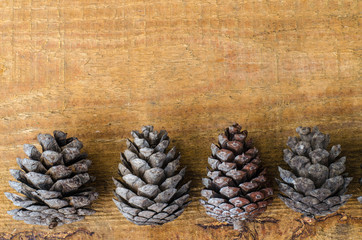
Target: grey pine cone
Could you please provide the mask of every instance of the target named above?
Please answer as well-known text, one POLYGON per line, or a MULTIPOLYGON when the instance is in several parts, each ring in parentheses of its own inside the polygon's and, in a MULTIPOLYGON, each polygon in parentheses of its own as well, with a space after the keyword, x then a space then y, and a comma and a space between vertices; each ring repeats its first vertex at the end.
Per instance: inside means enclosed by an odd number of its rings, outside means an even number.
POLYGON ((346 157, 337 158, 341 152, 341 145, 334 145, 328 152, 327 148, 330 140, 330 135, 321 133, 317 127, 312 128, 306 127, 298 127, 296 130, 300 137, 289 137, 287 143, 288 149, 284 149, 284 161, 290 166, 291 171, 286 170, 279 167, 280 176, 282 181, 276 179, 282 194, 279 195, 280 199, 289 207, 295 211, 299 212, 308 217, 323 216, 336 212, 342 206, 343 206, 352 195, 346 195, 347 187, 353 178, 347 176, 348 174, 344 173, 345 167, 346 157))
POLYGON ((7 192, 5 194, 7 198, 20 208, 8 211, 8 214, 13 215, 14 220, 23 220, 25 223, 37 225, 44 225, 52 228, 84 219, 85 215, 90 215, 96 212, 89 208, 92 202, 97 199, 98 195, 94 188, 85 187, 84 185, 95 179, 87 173, 92 162, 87 158, 87 154, 79 152, 83 145, 78 139, 74 137, 68 138, 66 133, 59 131, 54 131, 54 136, 47 134, 39 134, 37 138, 42 148, 42 153, 33 145, 25 144, 23 148, 25 153, 28 157, 23 159, 17 157, 17 163, 22 170, 10 170, 11 175, 18 181, 8 181, 11 187, 24 196, 7 192))
MULTIPOLYGON (((360 197, 357 197, 357 199, 361 204, 362 202, 362 196, 358 196, 360 197)), ((360 177, 359 182, 362 187, 362 178, 361 179, 360 177)), ((362 165, 360 165, 360 168, 362 168, 362 165)))
POLYGON ((236 123, 225 129, 225 133, 219 135, 218 139, 219 145, 211 144, 211 148, 212 156, 208 158, 209 167, 207 177, 202 179, 203 185, 206 187, 201 191, 201 195, 207 200, 200 200, 200 202, 205 208, 207 214, 221 222, 227 222, 234 225, 234 229, 241 230, 245 220, 251 220, 263 213, 272 201, 273 189, 270 188, 266 176, 266 169, 262 165, 258 151, 254 146, 251 139, 247 140, 247 130, 241 131, 241 126, 236 123))
POLYGON ((174 147, 165 153, 170 141, 166 131, 162 130, 159 132, 155 131, 152 126, 144 126, 141 133, 137 131, 130 132, 134 138, 133 142, 127 139, 127 149, 121 155, 121 162, 118 167, 121 180, 112 179, 117 187, 114 194, 117 199, 112 199, 126 219, 138 225, 160 225, 172 221, 182 214, 186 206, 190 203, 188 194, 190 182, 182 185, 186 167, 178 172, 177 170, 181 156, 174 147))

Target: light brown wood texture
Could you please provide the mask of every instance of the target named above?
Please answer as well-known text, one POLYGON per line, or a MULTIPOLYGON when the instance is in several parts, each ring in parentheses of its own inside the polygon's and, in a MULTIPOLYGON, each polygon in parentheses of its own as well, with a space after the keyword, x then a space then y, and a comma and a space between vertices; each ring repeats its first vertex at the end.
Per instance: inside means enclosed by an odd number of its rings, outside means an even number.
POLYGON ((361 82, 359 78, 361 46, 359 19, 360 3, 355 0, 296 0, 253 0, 198 1, 192 0, 153 1, 123 0, 61 0, 57 1, 25 0, 0 1, 0 239, 242 239, 361 239, 362 225, 362 209, 355 197, 362 195, 358 180, 361 176, 360 164, 361 146, 361 82), (354 177, 348 191, 354 196, 334 215, 320 219, 313 225, 305 224, 298 214, 289 209, 276 197, 275 202, 258 221, 249 223, 248 230, 239 233, 207 216, 199 203, 202 177, 206 174, 207 158, 210 154, 210 143, 216 142, 218 133, 235 121, 248 129, 261 153, 264 165, 269 168, 269 178, 278 177, 277 165, 286 166, 282 159, 282 151, 288 136, 295 135, 296 126, 319 126, 322 131, 331 134, 331 144, 341 144, 343 153, 347 158, 347 172, 354 177), (45 227, 28 225, 12 219, 5 211, 15 208, 2 192, 12 191, 7 182, 12 179, 8 169, 19 169, 14 158, 23 156, 22 143, 36 143, 36 134, 51 132, 55 129, 63 130, 82 140, 93 162, 91 173, 97 177, 95 185, 101 195, 94 205, 97 213, 84 221, 50 230, 45 227), (186 178, 192 180, 191 198, 193 202, 177 220, 162 226, 138 226, 130 223, 120 214, 111 200, 114 187, 111 177, 116 176, 120 152, 126 148, 125 138, 130 137, 130 131, 150 123, 158 129, 166 129, 182 156, 182 165, 187 166, 186 178))

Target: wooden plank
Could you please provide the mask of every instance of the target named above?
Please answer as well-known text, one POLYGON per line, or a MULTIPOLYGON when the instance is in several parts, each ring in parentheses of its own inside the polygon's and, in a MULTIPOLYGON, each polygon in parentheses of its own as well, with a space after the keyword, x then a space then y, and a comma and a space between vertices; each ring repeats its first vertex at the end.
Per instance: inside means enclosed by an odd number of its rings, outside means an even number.
POLYGON ((23 156, 22 143, 36 143, 35 134, 60 129, 80 138, 94 163, 90 172, 97 177, 96 186, 101 196, 94 206, 98 213, 81 222, 49 230, 44 227, 27 225, 13 219, 5 212, 14 206, 0 193, 0 239, 254 239, 357 239, 362 230, 362 209, 355 197, 362 195, 358 180, 361 176, 360 164, 361 146, 361 82, 359 78, 360 58, 359 10, 357 1, 288 1, 198 1, 192 0, 160 1, 68 1, 13 0, 0 3, 0 149, 0 192, 11 191, 7 182, 11 179, 8 169, 17 168, 15 158, 23 156), (248 229, 241 233, 233 231, 231 227, 209 218, 199 204, 202 177, 205 173, 210 143, 215 142, 219 132, 235 120, 248 129, 261 153, 271 178, 277 177, 277 165, 284 165, 282 153, 287 137, 295 134, 294 129, 300 125, 308 126, 319 125, 321 130, 331 134, 331 144, 341 143, 343 152, 347 157, 347 170, 354 178, 349 189, 353 197, 337 214, 321 219, 313 225, 301 223, 300 215, 291 211, 278 198, 258 222, 248 223, 248 229), (120 151, 125 149, 125 141, 132 129, 137 129, 146 124, 152 124, 158 129, 165 128, 182 154, 182 164, 188 166, 186 177, 193 181, 191 193, 192 203, 180 218, 164 226, 152 227, 140 227, 127 222, 118 211, 111 200, 114 187, 110 177, 116 175, 120 151))

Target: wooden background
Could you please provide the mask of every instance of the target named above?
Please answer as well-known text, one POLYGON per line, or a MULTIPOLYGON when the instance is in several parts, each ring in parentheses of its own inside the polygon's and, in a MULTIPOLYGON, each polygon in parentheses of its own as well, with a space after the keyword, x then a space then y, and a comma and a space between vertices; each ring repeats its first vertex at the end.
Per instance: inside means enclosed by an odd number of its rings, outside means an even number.
POLYGON ((358 182, 362 174, 360 169, 361 143, 361 81, 358 77, 361 65, 360 4, 357 0, 257 0, 211 0, 207 1, 185 0, 160 0, 156 1, 138 0, 63 0, 53 1, 31 0, 0 1, 0 239, 233 239, 362 239, 362 210, 355 197, 362 194, 358 182), (271 176, 277 177, 277 165, 285 166, 281 155, 288 135, 295 135, 295 128, 300 125, 307 126, 319 125, 322 131, 331 133, 331 144, 341 143, 343 152, 347 157, 347 170, 354 179, 349 188, 353 197, 337 214, 321 219, 313 226, 300 222, 300 215, 289 209, 278 198, 258 222, 248 223, 249 230, 241 233, 233 231, 231 226, 218 223, 207 216, 199 203, 202 177, 205 173, 210 144, 216 140, 219 132, 235 120, 248 129, 260 151, 271 176), (97 177, 96 187, 100 194, 99 200, 93 205, 97 213, 76 224, 62 226, 52 230, 39 226, 31 226, 14 220, 5 212, 14 206, 4 196, 3 191, 12 191, 7 182, 12 178, 8 169, 17 168, 15 158, 25 156, 22 150, 22 143, 36 143, 36 134, 50 132, 55 129, 63 130, 80 138, 93 161, 91 173, 97 177), (192 180, 192 203, 180 218, 163 226, 141 227, 131 224, 120 214, 111 200, 114 187, 110 176, 116 176, 120 151, 125 149, 125 141, 132 129, 139 129, 146 124, 152 124, 158 129, 166 129, 182 155, 182 164, 188 166, 187 178, 192 180))

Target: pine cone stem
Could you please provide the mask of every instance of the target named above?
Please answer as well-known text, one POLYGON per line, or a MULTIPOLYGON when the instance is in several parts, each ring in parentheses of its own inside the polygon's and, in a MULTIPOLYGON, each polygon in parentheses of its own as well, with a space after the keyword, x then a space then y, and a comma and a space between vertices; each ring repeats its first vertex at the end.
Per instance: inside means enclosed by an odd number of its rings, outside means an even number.
POLYGON ((242 222, 244 221, 237 220, 233 222, 233 226, 234 230, 240 231, 244 229, 245 227, 244 223, 242 222))
POLYGON ((313 217, 303 215, 302 217, 302 221, 308 224, 309 225, 314 225, 316 221, 317 220, 313 217))

